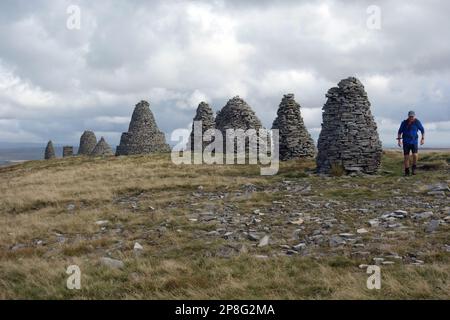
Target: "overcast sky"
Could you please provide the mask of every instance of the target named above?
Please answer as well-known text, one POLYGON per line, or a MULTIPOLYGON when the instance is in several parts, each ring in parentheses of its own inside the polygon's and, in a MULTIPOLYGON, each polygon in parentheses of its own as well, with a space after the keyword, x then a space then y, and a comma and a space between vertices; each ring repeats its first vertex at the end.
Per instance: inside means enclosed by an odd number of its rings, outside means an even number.
POLYGON ((105 137, 114 147, 119 141, 121 132, 126 131, 135 104, 141 100, 148 100, 160 128, 167 134, 178 128, 188 128, 199 102, 206 99, 216 112, 233 96, 240 95, 251 105, 266 127, 270 127, 283 94, 293 92, 301 106, 306 125, 316 140, 320 131, 322 108, 327 90, 348 76, 357 76, 365 85, 384 145, 392 146, 400 122, 412 108, 426 127, 428 146, 450 146, 450 1, 166 1, 59 1, 0 0, 0 142, 32 142, 43 143, 50 139, 57 143, 77 144, 82 131, 89 129, 105 137), (81 11, 80 29, 68 29, 67 20, 73 16, 66 11, 70 5, 77 5, 81 11), (366 11, 373 4, 381 9, 380 29, 373 22, 373 11, 366 11))

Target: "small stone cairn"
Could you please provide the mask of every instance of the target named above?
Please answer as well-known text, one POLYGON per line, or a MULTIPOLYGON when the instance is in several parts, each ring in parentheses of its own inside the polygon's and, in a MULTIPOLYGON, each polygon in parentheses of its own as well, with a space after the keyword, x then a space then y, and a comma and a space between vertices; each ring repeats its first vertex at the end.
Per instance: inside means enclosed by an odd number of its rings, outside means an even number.
POLYGON ((277 117, 273 123, 272 129, 279 129, 279 152, 280 160, 284 161, 292 159, 310 157, 314 157, 316 151, 314 142, 306 128, 300 111, 300 105, 294 100, 294 94, 286 94, 283 98, 279 106, 277 117))
MULTIPOLYGON (((247 103, 243 99, 238 96, 235 96, 227 102, 227 103, 218 113, 216 117, 215 124, 217 129, 221 131, 224 141, 224 153, 226 150, 226 129, 241 129, 245 130, 254 129, 256 130, 256 134, 258 134, 258 130, 263 128, 261 122, 258 118, 255 113, 247 103)), ((235 138, 235 151, 238 142, 235 138)), ((248 142, 246 142, 246 153, 248 150, 248 142)))
POLYGON ((82 155, 86 156, 90 155, 96 146, 97 144, 97 139, 94 132, 90 131, 85 131, 82 135, 80 139, 80 143, 78 151, 78 155, 82 155))
POLYGON ((114 155, 113 151, 112 150, 108 143, 105 141, 104 137, 101 137, 100 141, 97 144, 93 150, 90 155, 96 157, 110 156, 114 155))
MULTIPOLYGON (((201 102, 198 107, 195 116, 193 120, 192 129, 189 142, 188 141, 187 149, 194 152, 194 123, 197 121, 202 121, 202 126, 201 131, 202 137, 205 132, 210 129, 214 129, 215 127, 214 113, 210 106, 205 102, 201 102)), ((202 152, 208 144, 212 143, 212 141, 206 141, 206 142, 202 140, 202 152)))
POLYGON ((70 157, 72 157, 74 155, 73 150, 73 146, 64 146, 63 149, 63 158, 70 157))
POLYGON ((146 154, 158 152, 170 152, 170 146, 166 143, 164 134, 157 127, 153 114, 150 109, 150 104, 146 101, 142 101, 136 105, 133 113, 128 132, 123 133, 121 139, 120 144, 117 148, 116 155, 129 155, 146 154))
POLYGON ((45 151, 44 157, 47 161, 48 160, 56 158, 54 147, 52 141, 50 140, 47 145, 45 151))

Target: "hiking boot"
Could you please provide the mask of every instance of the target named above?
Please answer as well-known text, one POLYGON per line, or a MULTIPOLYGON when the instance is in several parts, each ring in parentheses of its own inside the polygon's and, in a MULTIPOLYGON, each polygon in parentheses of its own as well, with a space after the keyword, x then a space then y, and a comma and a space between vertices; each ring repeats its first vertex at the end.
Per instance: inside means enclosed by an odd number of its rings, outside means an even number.
POLYGON ((410 175, 410 172, 409 168, 406 168, 405 170, 405 174, 403 175, 408 176, 410 175))
POLYGON ((416 165, 413 165, 412 168, 412 175, 416 175, 416 169, 417 169, 416 165))

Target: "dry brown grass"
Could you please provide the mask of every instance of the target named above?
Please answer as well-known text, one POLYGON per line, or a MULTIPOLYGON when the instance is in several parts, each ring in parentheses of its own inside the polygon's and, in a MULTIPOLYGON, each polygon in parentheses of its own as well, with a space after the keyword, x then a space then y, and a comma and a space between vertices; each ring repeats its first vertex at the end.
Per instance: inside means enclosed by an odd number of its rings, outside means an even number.
MULTIPOLYGON (((450 298, 450 270, 447 256, 437 256, 421 267, 398 265, 383 268, 382 291, 370 291, 365 288, 367 276, 358 266, 357 260, 332 256, 320 258, 282 256, 265 259, 255 259, 253 252, 234 255, 230 258, 221 258, 211 253, 227 244, 223 239, 205 239, 198 236, 198 230, 210 230, 209 224, 192 224, 188 219, 194 210, 206 210, 213 205, 208 199, 196 199, 193 195, 201 185, 204 192, 232 192, 241 190, 243 185, 270 186, 283 180, 296 180, 325 185, 319 177, 306 175, 315 168, 313 161, 295 161, 283 163, 278 176, 260 177, 258 166, 175 166, 166 155, 97 159, 79 158, 45 161, 35 161, 0 169, 0 299, 73 299, 109 299, 113 298, 138 299, 369 299, 450 298), (78 264, 82 271, 82 290, 72 291, 66 288, 66 267, 72 264, 78 264), (97 258, 108 255, 126 262, 124 270, 113 270, 100 266, 97 258), (144 245, 145 251, 137 257, 132 249, 136 240, 144 245), (109 220, 106 230, 94 223, 99 220, 109 220), (70 204, 76 205, 72 212, 66 208, 70 204), (24 246, 14 250, 10 249, 18 243, 24 246), (133 207, 134 198, 139 198, 137 206, 133 207), (60 234, 65 237, 64 243, 58 240, 60 234), (164 234, 157 230, 162 227, 166 228, 164 234), (44 244, 35 244, 39 239, 44 244)), ((284 194, 259 192, 248 198, 234 197, 234 203, 244 215, 254 209, 268 207, 274 200, 283 199, 284 194)), ((337 186, 324 191, 329 198, 356 197, 367 197, 370 191, 343 190, 344 177, 329 181, 337 186)), ((397 154, 386 154, 385 169, 399 172, 397 154)), ((392 187, 390 173, 377 178, 376 184, 392 187)), ((440 180, 445 173, 440 172, 436 175, 440 180)), ((432 182, 435 176, 431 175, 425 178, 432 182)), ((224 205, 219 198, 214 205, 224 205)), ((401 251, 399 246, 386 248, 401 251)), ((359 181, 369 185, 373 180, 359 181)))

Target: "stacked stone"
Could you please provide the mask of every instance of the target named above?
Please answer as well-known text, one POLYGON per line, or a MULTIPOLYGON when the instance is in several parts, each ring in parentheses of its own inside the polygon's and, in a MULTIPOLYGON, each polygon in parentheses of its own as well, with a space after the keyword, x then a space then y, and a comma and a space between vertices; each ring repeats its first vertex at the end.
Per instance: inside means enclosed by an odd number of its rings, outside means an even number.
POLYGON ((97 144, 97 139, 93 131, 85 131, 82 135, 80 139, 80 143, 78 153, 78 155, 90 155, 96 146, 97 144))
MULTIPOLYGON (((203 138, 203 135, 207 130, 215 128, 215 123, 213 111, 209 105, 205 102, 201 102, 198 107, 195 116, 193 120, 192 129, 190 136, 190 140, 188 144, 187 148, 193 152, 194 152, 194 123, 197 121, 201 121, 202 123, 201 133, 203 138)), ((213 141, 206 141, 206 142, 202 140, 202 152, 206 146, 213 141)))
POLYGON ((105 156, 109 156, 114 155, 114 154, 111 148, 107 142, 105 141, 104 137, 101 137, 100 141, 97 144, 93 150, 90 155, 96 157, 105 156))
POLYGON ((55 153, 54 147, 52 141, 50 140, 47 145, 45 151, 44 158, 47 160, 56 158, 55 153))
MULTIPOLYGON (((235 96, 227 102, 227 103, 218 113, 216 117, 215 124, 217 129, 221 131, 223 137, 224 143, 224 153, 226 150, 226 129, 242 129, 244 130, 255 129, 258 134, 258 130, 263 128, 261 122, 258 118, 255 113, 247 103, 243 99, 238 96, 235 96)), ((246 151, 248 151, 248 143, 246 143, 246 151)), ((235 148, 238 142, 239 141, 235 140, 235 148)))
POLYGON ((170 152, 170 146, 166 143, 164 134, 158 129, 153 115, 150 109, 148 101, 142 101, 136 105, 133 113, 128 132, 122 133, 120 144, 117 148, 116 155, 128 155, 145 154, 157 152, 170 152))
POLYGON ((72 157, 74 153, 73 152, 73 146, 64 146, 63 149, 63 158, 68 157, 72 157))
POLYGON ((286 94, 283 98, 279 106, 277 117, 273 123, 272 129, 279 129, 279 156, 282 161, 298 158, 314 157, 316 152, 314 142, 311 137, 306 128, 300 111, 300 105, 295 100, 293 94, 286 94))
POLYGON ((353 77, 350 77, 339 82, 338 87, 331 88, 326 95, 328 99, 323 108, 323 122, 318 144, 317 168, 319 173, 329 173, 333 165, 341 166, 347 172, 355 172, 374 173, 379 169, 382 152, 382 147, 377 130, 377 127, 370 109, 371 105, 369 101, 363 85, 359 80, 353 77))

